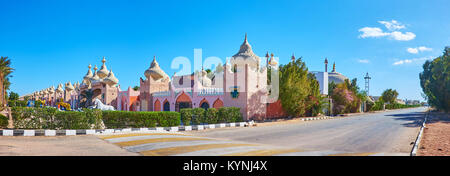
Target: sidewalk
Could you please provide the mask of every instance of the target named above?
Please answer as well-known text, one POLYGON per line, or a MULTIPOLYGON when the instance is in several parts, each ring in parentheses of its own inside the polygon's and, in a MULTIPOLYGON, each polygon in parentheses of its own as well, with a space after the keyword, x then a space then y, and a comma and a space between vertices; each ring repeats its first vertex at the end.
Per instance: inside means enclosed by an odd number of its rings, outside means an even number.
POLYGON ((424 132, 422 140, 419 146, 418 156, 450 156, 450 114, 441 113, 437 112, 431 112, 429 115, 424 132))

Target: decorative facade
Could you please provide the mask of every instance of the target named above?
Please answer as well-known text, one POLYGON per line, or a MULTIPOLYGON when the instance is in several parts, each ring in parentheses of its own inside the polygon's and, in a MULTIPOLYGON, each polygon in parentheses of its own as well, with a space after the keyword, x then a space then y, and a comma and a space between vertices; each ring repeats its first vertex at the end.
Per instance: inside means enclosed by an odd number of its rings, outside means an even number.
MULTIPOLYGON (((266 54, 266 64, 261 67, 261 58, 254 53, 246 35, 244 41, 241 45, 238 52, 223 64, 218 63, 213 71, 208 72, 203 69, 188 75, 174 75, 170 77, 161 68, 155 56, 148 69, 144 71, 144 78, 139 79, 140 87, 135 90, 130 87, 126 90, 120 90, 119 81, 115 76, 112 70, 107 69, 105 57, 102 61, 102 65, 100 69, 96 66, 88 66, 88 70, 81 83, 73 83, 59 84, 56 89, 52 87, 33 93, 31 97, 35 100, 45 100, 45 106, 54 106, 61 101, 71 104, 72 109, 90 106, 95 99, 101 100, 103 104, 114 106, 116 110, 127 111, 178 111, 184 108, 206 108, 239 107, 245 120, 251 119, 274 118, 284 115, 279 101, 272 103, 266 103, 269 94, 267 82, 268 69, 278 69, 278 64, 273 55, 266 54)), ((337 79, 342 80, 341 75, 335 72, 335 66, 332 72, 313 72, 320 83, 321 93, 326 95, 328 91, 328 82, 337 79)))

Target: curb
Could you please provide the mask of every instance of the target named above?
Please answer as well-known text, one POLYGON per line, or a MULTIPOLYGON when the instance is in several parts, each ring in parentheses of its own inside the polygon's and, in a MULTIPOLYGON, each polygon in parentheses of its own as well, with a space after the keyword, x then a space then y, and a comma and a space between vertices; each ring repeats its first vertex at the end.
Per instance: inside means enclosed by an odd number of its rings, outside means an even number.
POLYGON ((164 127, 142 128, 136 128, 114 129, 92 130, 87 129, 79 130, 25 130, 21 129, 7 130, 0 130, 0 136, 77 136, 81 135, 104 134, 111 134, 129 132, 165 132, 194 131, 198 131, 202 130, 219 128, 236 127, 243 127, 248 126, 248 122, 237 122, 235 123, 226 123, 206 125, 183 126, 175 127, 164 127))
POLYGON ((419 148, 420 143, 423 133, 425 126, 426 128, 426 123, 429 113, 428 111, 426 115, 423 123, 419 133, 414 144, 414 146, 411 152, 411 156, 417 156, 418 146, 419 148))
POLYGON ((320 120, 333 119, 336 117, 325 116, 327 117, 316 117, 306 118, 300 119, 303 121, 309 121, 320 120))

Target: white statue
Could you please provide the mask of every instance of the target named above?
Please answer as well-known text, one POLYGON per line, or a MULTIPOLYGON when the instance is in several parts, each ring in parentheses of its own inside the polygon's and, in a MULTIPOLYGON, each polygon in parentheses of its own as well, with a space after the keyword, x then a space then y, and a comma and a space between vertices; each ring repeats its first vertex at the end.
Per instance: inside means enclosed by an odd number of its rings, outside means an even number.
POLYGON ((109 105, 104 105, 97 97, 94 102, 94 107, 92 108, 97 109, 99 109, 103 111, 111 110, 114 111, 115 109, 114 107, 109 105))

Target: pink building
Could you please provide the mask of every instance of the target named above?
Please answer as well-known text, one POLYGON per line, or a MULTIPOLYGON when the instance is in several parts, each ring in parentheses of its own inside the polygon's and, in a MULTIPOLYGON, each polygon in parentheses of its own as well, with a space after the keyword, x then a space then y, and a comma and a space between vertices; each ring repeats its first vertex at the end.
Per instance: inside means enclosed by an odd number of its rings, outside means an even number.
POLYGON ((188 75, 183 75, 179 76, 175 75, 170 78, 160 67, 155 57, 150 66, 144 73, 145 79, 140 79, 140 111, 178 111, 183 108, 204 108, 239 107, 245 119, 265 117, 268 104, 262 99, 267 97, 267 67, 260 67, 261 59, 255 54, 254 54, 246 36, 244 41, 239 50, 232 58, 223 65, 219 64, 212 73, 208 73, 204 70, 188 75))

